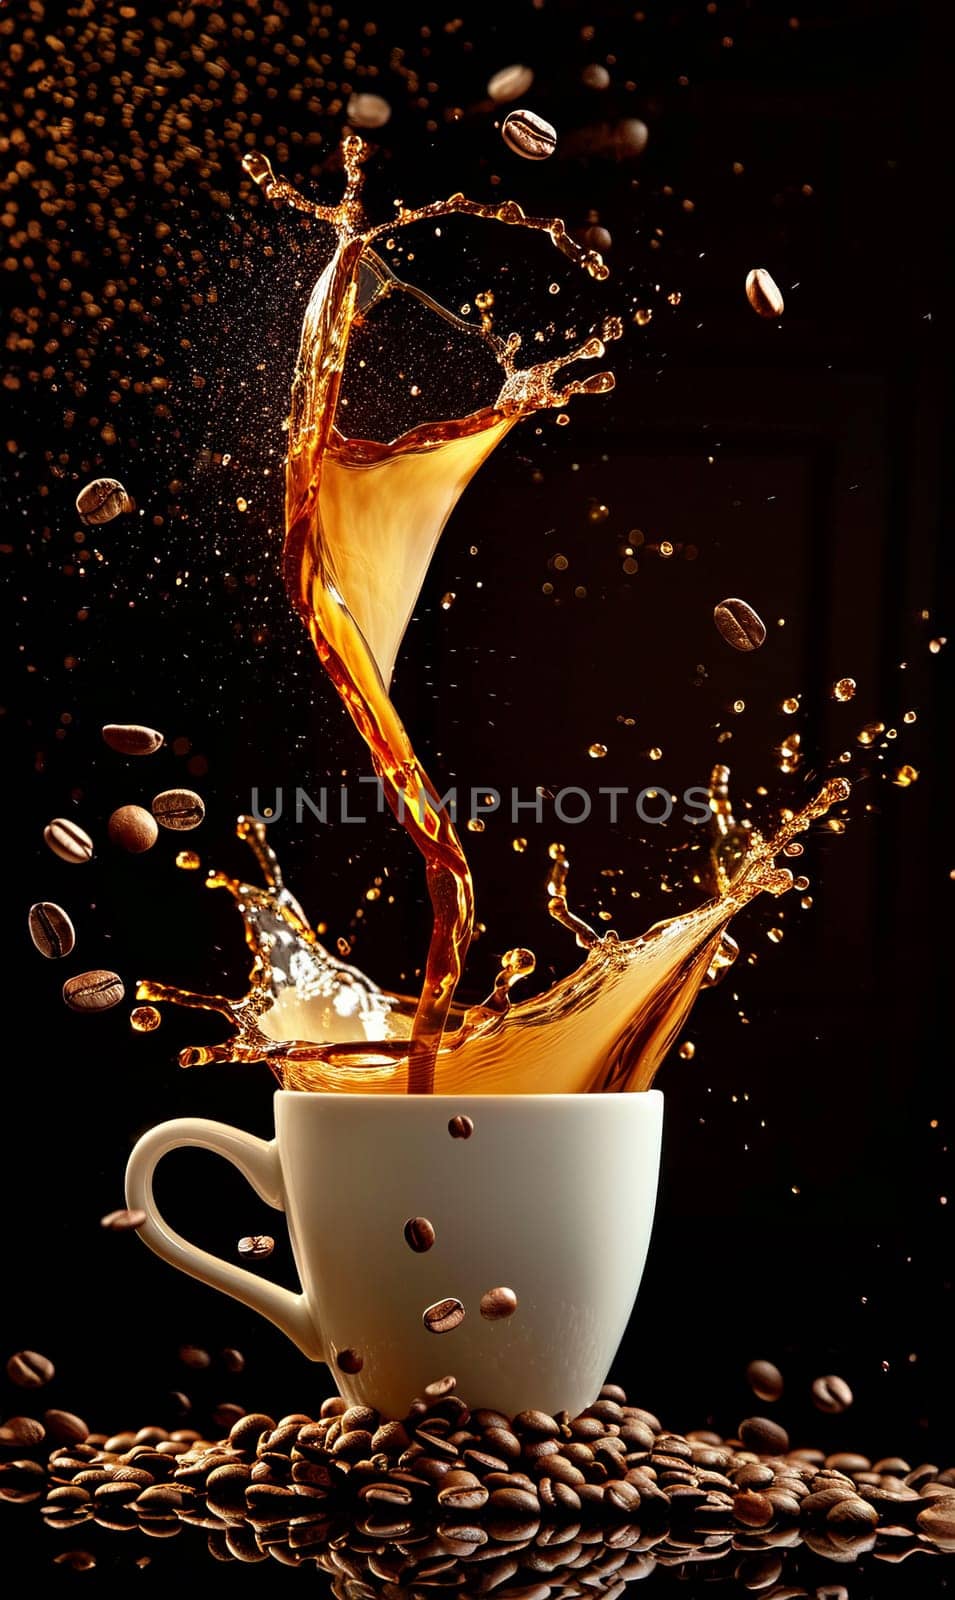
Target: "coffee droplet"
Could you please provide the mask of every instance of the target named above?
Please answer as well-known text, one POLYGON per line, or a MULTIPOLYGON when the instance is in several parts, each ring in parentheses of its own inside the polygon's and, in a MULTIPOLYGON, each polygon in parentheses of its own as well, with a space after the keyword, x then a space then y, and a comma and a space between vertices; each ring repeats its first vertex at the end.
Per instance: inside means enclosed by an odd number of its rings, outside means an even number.
POLYGON ((439 1334, 455 1330, 465 1318, 465 1309, 461 1302, 454 1298, 447 1298, 435 1303, 427 1308, 423 1314, 424 1325, 432 1333, 439 1334))
POLYGON ((146 1222, 146 1212, 140 1209, 123 1209, 115 1210, 103 1216, 100 1220, 100 1226, 108 1231, 119 1232, 139 1229, 146 1222))
POLYGON ((604 90, 610 86, 610 75, 606 67, 599 63, 592 63, 584 67, 581 73, 581 80, 586 88, 598 91, 604 90))
POLYGON ((114 751, 129 756, 145 756, 153 754, 161 748, 164 743, 164 737, 160 732, 145 725, 126 725, 106 724, 101 730, 103 741, 114 751))
POLYGON ((205 804, 199 795, 189 789, 170 789, 155 796, 150 809, 160 826, 175 831, 188 831, 200 825, 205 815, 205 804))
POLYGON ((678 1049, 678 1055, 680 1059, 687 1060, 691 1060, 695 1057, 696 1049, 695 1044, 691 1041, 682 1041, 678 1049))
POLYGON ((89 861, 93 853, 93 842, 89 835, 77 824, 69 819, 55 818, 44 830, 44 840, 48 847, 61 859, 70 864, 81 864, 89 861))
POLYGON ((840 1376, 831 1375, 818 1378, 812 1384, 811 1393, 814 1406, 819 1410, 828 1414, 840 1414, 852 1405, 854 1396, 849 1386, 840 1376))
POLYGON ((766 641, 766 628, 761 618, 746 602, 737 598, 728 598, 717 605, 714 610, 714 622, 722 638, 735 649, 744 652, 756 650, 766 641))
POLYGON ((448 1130, 452 1138, 459 1139, 468 1139, 472 1136, 474 1129, 474 1124, 471 1118, 465 1115, 456 1115, 449 1120, 448 1130))
POLYGON ((275 1241, 271 1236, 263 1235, 261 1236, 245 1236, 239 1239, 237 1247, 239 1255, 247 1259, 265 1259, 272 1255, 275 1247, 275 1241))
POLYGON ((363 1357, 356 1349, 347 1348, 338 1352, 336 1358, 336 1364, 341 1371, 350 1375, 355 1375, 362 1370, 364 1363, 363 1357))
POLYGON ((534 76, 533 70, 519 63, 499 70, 487 81, 487 93, 490 99, 499 103, 506 103, 528 93, 533 84, 534 76))
POLYGON ((189 871, 197 871, 201 866, 201 858, 197 853, 188 850, 184 850, 177 853, 175 860, 175 864, 179 869, 189 871))
POLYGON ((70 954, 75 944, 75 930, 67 913, 54 902, 40 902, 31 906, 28 915, 28 925, 31 939, 36 949, 47 959, 57 959, 70 954))
POLYGON ((135 1008, 130 1015, 130 1023, 135 1032, 148 1033, 156 1030, 161 1024, 162 1019, 161 1014, 153 1005, 143 1005, 135 1008))
POLYGON ((135 511, 135 504, 120 481, 110 478, 100 478, 92 481, 82 488, 76 498, 76 509, 86 524, 100 524, 108 522, 120 515, 135 511))
POLYGON ((745 292, 751 306, 762 318, 773 319, 781 317, 785 309, 783 295, 769 272, 762 267, 750 271, 746 279, 745 292))
POLYGON ((376 129, 384 126, 390 119, 392 112, 390 104, 383 97, 370 93, 352 93, 349 98, 346 108, 346 119, 355 128, 376 129))
POLYGON ((583 242, 590 248, 604 254, 610 251, 613 245, 613 239, 611 233, 605 226, 593 224, 584 229, 583 242))
POLYGON ((845 677, 835 682, 831 691, 833 699, 840 703, 846 703, 852 700, 856 692, 856 682, 850 677, 845 677))
POLYGON ((130 853, 138 854, 148 851, 155 843, 158 836, 158 827, 155 819, 149 811, 137 805, 125 805, 114 811, 109 818, 108 835, 112 843, 130 853))
POLYGON ((62 992, 65 1003, 73 1010, 80 1013, 92 1013, 110 1009, 122 1001, 125 994, 124 984, 116 973, 102 969, 96 969, 72 977, 65 982, 62 992))
POLYGON ((556 131, 552 125, 525 108, 508 113, 501 130, 504 141, 515 154, 530 160, 542 160, 551 156, 556 148, 557 138, 556 131))
POLYGON ((480 1314, 484 1319, 492 1321, 500 1320, 510 1317, 516 1311, 518 1304, 518 1297, 512 1289, 505 1287, 496 1287, 486 1292, 482 1297, 480 1303, 480 1314))
POLYGON ((404 1237, 409 1247, 416 1253, 423 1253, 431 1249, 435 1243, 436 1235, 433 1225, 426 1217, 412 1217, 404 1224, 404 1237))

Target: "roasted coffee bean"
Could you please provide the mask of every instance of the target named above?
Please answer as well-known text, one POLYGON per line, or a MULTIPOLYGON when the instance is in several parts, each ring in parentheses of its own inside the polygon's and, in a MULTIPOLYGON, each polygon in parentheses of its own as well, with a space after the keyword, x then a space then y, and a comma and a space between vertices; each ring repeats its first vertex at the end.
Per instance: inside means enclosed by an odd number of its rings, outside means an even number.
POLYGON ((654 1436, 651 1430, 643 1424, 634 1420, 627 1420, 621 1427, 620 1436, 629 1450, 648 1451, 652 1449, 654 1442, 654 1436))
POLYGON ((469 1116, 459 1114, 449 1119, 448 1130, 452 1138, 459 1139, 469 1139, 474 1131, 474 1123, 469 1116))
POLYGON ((93 840, 78 824, 67 818, 55 818, 45 827, 43 835, 45 843, 62 860, 70 864, 83 864, 91 859, 93 852, 93 840))
POLYGON ((917 1524, 921 1533, 945 1551, 955 1551, 955 1495, 949 1494, 935 1498, 930 1506, 926 1507, 918 1513, 917 1524))
POLYGON ((245 1369, 245 1359, 241 1351, 233 1347, 228 1347, 221 1352, 221 1358, 226 1369, 231 1375, 237 1375, 245 1369))
MULTIPOLYGON (((600 1399, 587 1409, 585 1415, 595 1418, 602 1423, 619 1427, 625 1418, 622 1407, 614 1401, 607 1399, 600 1399)), ((659 1448, 664 1449, 663 1441, 658 1439, 657 1444, 659 1448)), ((686 1454, 688 1459, 691 1452, 687 1446, 686 1454)))
POLYGON ((352 93, 347 101, 346 116, 348 122, 353 128, 376 129, 382 127, 390 120, 392 112, 390 104, 381 96, 369 93, 352 93))
POLYGON ((24 1503, 37 1499, 44 1492, 46 1475, 42 1465, 25 1457, 25 1459, 0 1462, 0 1496, 4 1500, 15 1503, 24 1503))
POLYGON ((473 1511, 481 1508, 488 1502, 489 1492, 472 1472, 460 1469, 447 1471, 436 1494, 439 1504, 451 1510, 473 1511))
POLYGON ((800 1504, 800 1516, 807 1521, 818 1520, 826 1516, 831 1508, 853 1495, 853 1489, 830 1484, 803 1498, 800 1504))
POLYGON ((501 132, 504 141, 515 154, 529 160, 541 160, 550 157, 556 149, 557 137, 555 128, 542 118, 525 109, 510 112, 502 125, 501 132))
POLYGON ((135 510, 135 504, 120 481, 112 478, 100 478, 87 483, 79 492, 76 498, 76 509, 83 521, 88 524, 102 524, 110 521, 122 514, 129 514, 135 510))
POLYGON ((863 1536, 878 1524, 879 1514, 875 1507, 864 1500, 851 1495, 830 1508, 826 1516, 826 1527, 831 1537, 851 1539, 863 1536))
POLYGON ((826 1468, 840 1471, 854 1477, 858 1474, 870 1471, 872 1464, 868 1457, 852 1452, 840 1452, 826 1458, 826 1468))
POLYGON ((789 1435, 783 1427, 770 1419, 755 1417, 744 1420, 739 1426, 739 1436, 745 1448, 758 1454, 771 1455, 783 1455, 789 1450, 789 1435))
POLYGON ((59 1409, 50 1409, 44 1412, 44 1422, 47 1434, 54 1444, 73 1445, 83 1443, 89 1435, 89 1429, 86 1423, 76 1415, 59 1409))
POLYGON ((205 1499, 210 1509, 218 1515, 228 1516, 232 1513, 244 1510, 246 1503, 246 1488, 250 1480, 250 1466, 246 1463, 224 1463, 216 1468, 208 1475, 205 1486, 205 1499))
POLYGON ((762 267, 750 271, 747 276, 745 286, 746 296, 753 310, 762 317, 768 319, 776 319, 782 316, 785 308, 782 294, 769 272, 762 267))
POLYGON ((361 1500, 375 1504, 393 1505, 402 1506, 411 1504, 413 1497, 412 1489, 406 1484, 392 1482, 386 1479, 379 1481, 374 1481, 363 1485, 358 1494, 361 1500))
POLYGON ((95 969, 70 978, 63 985, 62 993, 65 1003, 75 1012, 89 1014, 109 1009, 122 1002, 125 994, 125 988, 121 978, 113 972, 103 969, 95 969))
POLYGON ((839 1376, 830 1375, 818 1378, 813 1382, 811 1391, 813 1403, 818 1410, 830 1414, 842 1413, 853 1404, 853 1395, 849 1385, 839 1376))
POLYGON ((74 1572, 83 1572, 95 1569, 96 1565, 96 1559, 92 1552, 84 1549, 73 1549, 66 1551, 62 1551, 53 1557, 53 1564, 67 1569, 74 1572))
POLYGON ((129 804, 117 808, 110 816, 107 827, 109 839, 116 846, 134 854, 145 853, 154 845, 158 837, 158 825, 151 813, 141 806, 129 804))
POLYGON ((270 1434, 275 1426, 275 1420, 262 1411, 252 1411, 229 1428, 229 1442, 233 1450, 241 1450, 245 1453, 253 1454, 263 1434, 270 1434))
MULTIPOLYGON (((395 1457, 403 1452, 409 1446, 410 1438, 405 1427, 401 1422, 389 1421, 380 1425, 373 1435, 372 1447, 375 1452, 382 1452, 395 1457)), ((301 1447, 301 1435, 299 1443, 301 1447)))
POLYGON ((739 1489, 756 1488, 763 1488, 773 1483, 775 1476, 773 1468, 762 1462, 746 1462, 732 1472, 733 1480, 739 1489))
POLYGON ((554 1418, 549 1414, 539 1410, 530 1409, 517 1413, 513 1420, 513 1430, 519 1437, 542 1438, 555 1438, 559 1436, 560 1430, 554 1418))
MULTIPOLYGON (((211 1356, 204 1348, 186 1344, 179 1347, 178 1352, 178 1358, 182 1364, 194 1370, 203 1370, 211 1366, 211 1356)), ((269 1426, 274 1426, 270 1419, 269 1426)))
POLYGON ((51 1381, 55 1374, 54 1364, 43 1355, 31 1350, 22 1350, 9 1358, 6 1364, 6 1374, 13 1384, 21 1388, 38 1388, 51 1381))
POLYGON ((164 828, 176 831, 189 831, 200 825, 205 815, 205 805, 200 796, 189 789, 176 788, 160 792, 154 797, 150 808, 156 821, 164 828))
POLYGON ((47 959, 59 959, 71 953, 75 944, 75 930, 70 918, 62 908, 53 902, 39 902, 31 906, 28 915, 28 926, 31 939, 36 949, 47 959))
POLYGON ((423 1321, 427 1330, 438 1335, 456 1329, 464 1321, 465 1309, 460 1300, 450 1297, 430 1305, 423 1313, 423 1321))
POLYGON ((147 1221, 145 1211, 138 1209, 118 1209, 103 1216, 100 1220, 101 1227, 109 1231, 120 1232, 139 1229, 147 1221))
POLYGON ((359 1460, 367 1457, 371 1450, 371 1433, 363 1429, 356 1429, 348 1433, 341 1433, 336 1439, 332 1447, 332 1455, 337 1458, 349 1460, 359 1460))
POLYGON ((458 1447, 442 1436, 423 1429, 417 1429, 414 1440, 425 1450, 426 1455, 417 1459, 413 1470, 427 1474, 426 1462, 428 1458, 440 1460, 445 1468, 458 1457, 458 1447))
POLYGON ((341 1371, 349 1375, 355 1375, 361 1371, 364 1364, 364 1358, 355 1348, 346 1348, 338 1352, 336 1356, 336 1364, 341 1371))
POLYGON ((604 1503, 620 1511, 633 1514, 640 1508, 641 1496, 638 1488, 625 1480, 621 1479, 607 1484, 604 1494, 604 1503))
POLYGON ((742 1491, 735 1496, 733 1503, 733 1514, 738 1521, 749 1527, 763 1527, 773 1519, 774 1506, 767 1496, 756 1490, 747 1489, 742 1491))
POLYGON ((371 1408, 363 1405, 348 1406, 341 1416, 341 1430, 346 1433, 362 1429, 373 1433, 378 1425, 378 1413, 371 1408))
POLYGON ((424 1253, 431 1249, 435 1243, 436 1235, 435 1230, 431 1222, 426 1218, 418 1216, 408 1219, 404 1226, 404 1236, 407 1244, 415 1253, 424 1253))
POLYGON ((145 756, 153 754, 164 745, 164 737, 160 732, 145 725, 123 725, 107 724, 101 729, 104 742, 113 750, 127 756, 145 756))
POLYGON ((216 1427, 229 1430, 245 1416, 245 1408, 234 1402, 221 1402, 214 1407, 212 1413, 212 1419, 216 1427))
POLYGON ((498 70, 487 82, 487 93, 490 99, 498 103, 507 103, 528 93, 534 81, 534 73, 528 66, 516 64, 498 70))
MULTIPOLYGON (((749 1363, 746 1370, 747 1381, 754 1394, 761 1400, 768 1402, 775 1402, 780 1398, 784 1390, 784 1381, 782 1373, 773 1363, 765 1360, 754 1360, 749 1363)), ((726 601, 723 606, 738 605, 742 603, 726 601)), ((734 616, 733 623, 745 631, 734 616)), ((747 607, 747 615, 756 615, 747 607)), ((742 648, 754 648, 747 643, 742 648)), ((765 637, 765 628, 763 628, 763 640, 765 637)), ((734 643, 733 637, 727 642, 734 643)))
MULTIPOLYGON (((765 625, 757 613, 743 600, 731 597, 721 602, 715 607, 713 615, 716 627, 724 641, 738 651, 751 652, 761 647, 765 641, 767 633, 765 625)), ((752 1365, 768 1369, 771 1364, 759 1362, 752 1365)))
POLYGON ((519 1514, 525 1516, 538 1515, 540 1509, 538 1497, 532 1489, 521 1487, 512 1484, 504 1487, 495 1487, 490 1495, 489 1503, 491 1507, 505 1512, 519 1514))
POLYGON ((238 1254, 247 1259, 266 1259, 274 1253, 275 1243, 274 1238, 266 1235, 246 1236, 239 1239, 237 1246, 238 1254))
POLYGON ((482 1295, 480 1303, 480 1314, 484 1319, 494 1321, 505 1319, 514 1314, 518 1305, 518 1297, 512 1289, 505 1287, 496 1287, 487 1291, 482 1295))
POLYGON ((0 1430, 0 1439, 5 1445, 19 1447, 32 1448, 42 1442, 46 1434, 43 1424, 33 1417, 15 1416, 7 1419, 0 1430))
MULTIPOLYGON (((440 1402, 453 1394, 457 1384, 457 1378, 451 1374, 426 1384, 424 1391, 425 1397, 430 1401, 440 1402)), ((459 1406, 464 1410, 463 1403, 455 1399, 455 1409, 459 1406)), ((428 1408, 430 1413, 439 1408, 432 1406, 428 1408)))

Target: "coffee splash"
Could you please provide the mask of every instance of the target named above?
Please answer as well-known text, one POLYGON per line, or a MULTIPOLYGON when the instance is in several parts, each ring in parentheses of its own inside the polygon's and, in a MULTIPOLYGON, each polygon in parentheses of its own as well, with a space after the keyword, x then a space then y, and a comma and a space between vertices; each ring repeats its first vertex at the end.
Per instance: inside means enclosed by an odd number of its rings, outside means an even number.
POLYGON ((736 955, 726 925, 755 895, 787 891, 793 878, 773 860, 786 844, 850 792, 845 779, 832 779, 802 811, 785 819, 770 840, 734 823, 724 767, 716 769, 710 797, 716 835, 710 863, 714 899, 629 941, 593 931, 567 904, 567 853, 552 846, 547 908, 587 953, 579 968, 538 996, 514 1003, 510 989, 534 972, 534 955, 523 948, 506 953, 489 999, 468 1009, 453 1001, 473 926, 473 887, 460 839, 388 695, 395 658, 435 548, 454 505, 482 463, 522 416, 613 387, 609 372, 561 384, 558 375, 571 363, 603 356, 605 343, 594 336, 561 357, 523 369, 515 364, 521 340, 495 334, 485 300, 478 323, 466 321, 396 275, 372 245, 405 225, 460 214, 544 232, 561 252, 599 281, 608 275, 600 255, 577 247, 558 219, 528 218, 513 201, 486 206, 459 195, 412 210, 402 207, 388 224, 368 226, 361 204, 363 145, 352 135, 342 145, 347 187, 338 206, 319 206, 279 179, 258 152, 245 157, 244 168, 270 199, 289 204, 333 228, 336 246, 308 302, 293 385, 286 470, 285 578, 291 598, 309 631, 318 655, 365 742, 389 804, 424 857, 434 925, 419 999, 392 995, 325 950, 283 881, 262 824, 240 818, 239 833, 254 849, 266 883, 260 888, 213 872, 206 882, 232 893, 253 959, 248 992, 237 1001, 142 982, 137 998, 215 1010, 233 1030, 227 1042, 184 1050, 180 1063, 267 1061, 283 1087, 341 1092, 429 1093, 571 1093, 646 1089, 682 1028, 700 988, 719 980, 736 955), (490 351, 504 376, 495 402, 460 418, 422 424, 385 443, 349 436, 339 424, 342 380, 352 332, 394 295, 406 295, 490 351))
POLYGON ((314 203, 274 175, 264 156, 247 155, 244 168, 270 199, 290 204, 334 229, 335 247, 306 308, 292 393, 286 473, 284 572, 290 596, 339 695, 368 747, 384 796, 424 857, 433 921, 423 981, 412 1027, 408 1089, 426 1093, 433 1088, 434 1062, 470 942, 474 913, 471 875, 456 829, 415 751, 387 691, 396 653, 441 532, 458 498, 487 456, 522 417, 542 408, 563 406, 575 394, 608 392, 614 385, 609 371, 559 386, 558 375, 572 363, 602 356, 605 344, 595 336, 559 358, 526 368, 516 366, 520 337, 499 338, 485 314, 477 325, 466 322, 394 274, 373 247, 375 240, 412 224, 462 214, 546 233, 560 251, 598 280, 608 275, 600 254, 577 246, 559 219, 529 219, 513 201, 488 206, 458 195, 414 209, 400 207, 393 221, 369 227, 360 201, 364 145, 352 134, 341 144, 347 183, 342 201, 331 207, 314 203), (486 345, 502 370, 503 380, 495 402, 462 418, 426 423, 385 444, 348 437, 338 422, 341 386, 352 330, 388 295, 404 292, 486 345))
MULTIPOLYGON (((718 980, 734 958, 735 945, 725 931, 732 917, 759 894, 783 895, 793 886, 792 873, 774 863, 777 855, 850 794, 849 782, 841 777, 828 780, 808 806, 785 818, 770 838, 746 829, 747 851, 725 888, 699 908, 659 923, 639 938, 621 941, 613 931, 600 936, 567 907, 567 853, 554 846, 547 888, 550 915, 573 931, 586 956, 580 967, 536 997, 514 1003, 509 990, 534 970, 534 956, 523 948, 506 953, 490 998, 477 1007, 449 1007, 449 1024, 435 1057, 433 1088, 440 1094, 530 1094, 647 1090, 683 1027, 700 989, 718 980)), ((138 984, 139 1001, 168 1001, 218 1012, 229 1020, 233 1035, 222 1044, 187 1048, 179 1057, 183 1067, 218 1062, 267 1061, 284 1089, 400 1094, 414 1091, 411 1052, 415 1001, 379 990, 371 980, 324 949, 282 879, 263 824, 242 817, 237 831, 254 849, 267 883, 263 889, 211 872, 207 886, 225 888, 235 899, 253 958, 249 991, 237 1001, 191 993, 151 982, 138 984)), ((728 804, 726 767, 715 771, 711 805, 728 804)), ((722 833, 717 825, 710 865, 718 873, 722 833)))

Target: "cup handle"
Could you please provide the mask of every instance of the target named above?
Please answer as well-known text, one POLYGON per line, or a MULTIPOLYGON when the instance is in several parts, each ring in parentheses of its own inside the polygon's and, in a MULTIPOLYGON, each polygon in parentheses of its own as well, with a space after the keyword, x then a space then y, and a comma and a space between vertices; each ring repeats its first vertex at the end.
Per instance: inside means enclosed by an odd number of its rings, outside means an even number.
POLYGON ((143 1135, 132 1150, 126 1170, 127 1207, 144 1211, 147 1219, 138 1231, 142 1239, 156 1254, 184 1272, 246 1304, 276 1325, 312 1360, 328 1359, 302 1293, 296 1294, 192 1244, 169 1225, 156 1206, 153 1193, 153 1174, 162 1156, 175 1149, 189 1146, 217 1153, 236 1166, 260 1197, 277 1210, 285 1210, 278 1146, 245 1132, 208 1119, 182 1118, 160 1124, 143 1135))

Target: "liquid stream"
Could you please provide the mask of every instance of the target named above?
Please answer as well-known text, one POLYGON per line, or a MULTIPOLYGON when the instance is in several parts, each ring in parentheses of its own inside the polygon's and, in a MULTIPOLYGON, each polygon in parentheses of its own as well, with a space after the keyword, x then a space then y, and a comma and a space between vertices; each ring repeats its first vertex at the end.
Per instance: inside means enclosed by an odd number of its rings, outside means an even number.
POLYGON ((256 853, 266 883, 260 888, 213 872, 207 882, 233 894, 253 958, 248 992, 238 1001, 142 982, 136 997, 214 1010, 229 1020, 229 1040, 183 1051, 182 1065, 266 1060, 284 1087, 342 1092, 541 1093, 647 1089, 702 987, 719 979, 736 955, 726 924, 754 895, 788 890, 793 878, 773 862, 785 844, 849 792, 845 779, 832 780, 769 840, 735 825, 729 804, 726 768, 713 773, 713 900, 628 942, 594 932, 568 907, 566 855, 555 847, 547 888, 549 912, 573 933, 586 958, 577 970, 536 997, 514 1004, 510 990, 535 970, 531 952, 509 951, 485 1004, 465 1010, 454 1001, 473 926, 473 886, 460 839, 388 695, 395 658, 441 532, 463 490, 491 452, 521 418, 544 407, 563 407, 573 395, 605 393, 614 386, 609 371, 564 382, 565 367, 604 355, 604 342, 595 336, 556 359, 525 368, 516 365, 520 339, 498 337, 485 304, 478 322, 466 321, 396 275, 373 247, 378 238, 412 224, 460 213, 546 233, 555 247, 598 280, 608 275, 600 255, 577 247, 559 220, 528 218, 514 202, 484 205, 456 195, 369 227, 361 205, 363 145, 351 135, 342 144, 347 187, 336 207, 313 203, 275 175, 258 152, 245 157, 244 168, 270 199, 292 205, 333 228, 336 245, 307 303, 292 394, 286 474, 285 578, 292 602, 309 630, 316 652, 364 740, 390 805, 424 858, 434 921, 418 1000, 387 993, 324 948, 283 880, 262 824, 240 818, 239 831, 256 853), (386 443, 350 437, 339 426, 339 401, 350 337, 387 297, 403 294, 490 350, 503 375, 495 403, 460 418, 425 423, 386 443))

